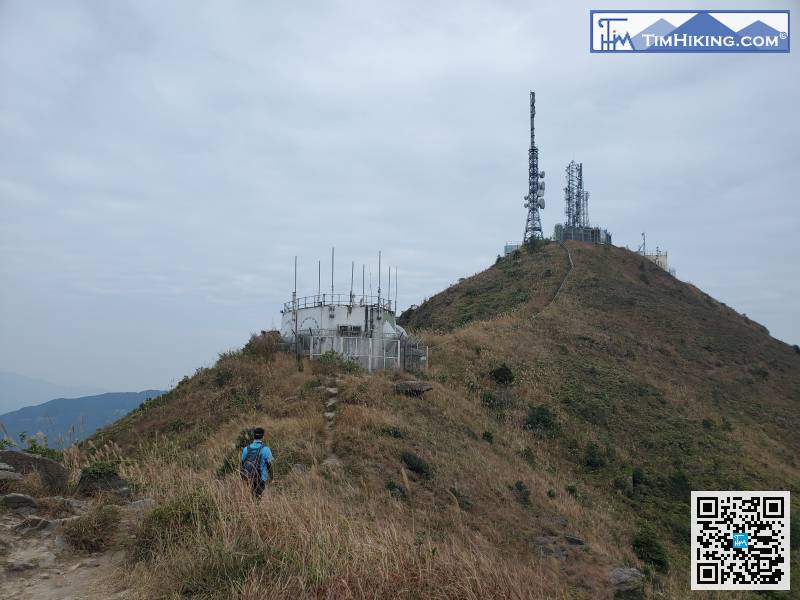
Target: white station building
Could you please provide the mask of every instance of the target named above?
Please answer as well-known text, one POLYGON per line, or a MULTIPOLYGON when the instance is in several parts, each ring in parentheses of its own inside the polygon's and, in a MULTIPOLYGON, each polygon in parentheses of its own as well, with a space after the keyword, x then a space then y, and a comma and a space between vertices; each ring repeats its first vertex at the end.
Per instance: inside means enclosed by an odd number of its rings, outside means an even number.
POLYGON ((367 371, 383 369, 422 370, 427 367, 427 348, 410 336, 397 323, 391 300, 373 296, 356 296, 351 293, 347 295, 337 294, 318 294, 313 296, 297 297, 283 305, 281 335, 286 342, 299 353, 313 360, 329 352, 335 352, 348 359, 356 361, 367 371))

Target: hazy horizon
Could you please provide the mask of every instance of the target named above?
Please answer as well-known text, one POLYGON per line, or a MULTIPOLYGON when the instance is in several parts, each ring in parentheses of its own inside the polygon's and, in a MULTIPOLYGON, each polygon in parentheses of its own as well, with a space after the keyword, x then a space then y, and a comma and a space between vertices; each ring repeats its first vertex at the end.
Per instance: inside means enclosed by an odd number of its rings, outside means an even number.
MULTIPOLYGON (((377 252, 399 272, 399 304, 402 309, 491 264, 507 240, 519 240, 526 220, 522 200, 527 188, 528 90, 537 93, 537 140, 546 177, 545 236, 563 219, 563 171, 570 160, 582 161, 591 222, 612 231, 614 244, 636 249, 645 230, 649 247, 666 249, 677 275, 767 327, 772 335, 791 344, 800 343, 800 253, 795 239, 800 220, 795 198, 800 84, 795 53, 768 55, 601 55, 588 53, 588 13, 595 3, 524 3, 449 5, 341 2, 319 6, 122 2, 114 3, 6 1, 0 4, 0 269, 0 370, 66 385, 123 391, 167 388, 199 367, 211 365, 219 352, 244 345, 250 333, 280 325, 280 305, 291 297, 293 256, 298 255, 300 295, 316 293, 318 259, 322 260, 322 289, 329 289, 330 247, 336 246, 336 291, 349 291, 350 260, 377 268, 377 252)), ((731 0, 723 8, 754 8, 752 4, 731 0)), ((656 2, 641 2, 635 8, 660 8, 656 2)))

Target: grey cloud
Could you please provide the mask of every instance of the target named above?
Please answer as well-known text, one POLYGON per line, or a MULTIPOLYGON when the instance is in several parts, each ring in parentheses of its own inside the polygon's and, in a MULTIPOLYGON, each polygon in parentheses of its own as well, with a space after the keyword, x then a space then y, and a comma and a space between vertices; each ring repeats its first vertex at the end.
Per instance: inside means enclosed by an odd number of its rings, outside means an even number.
MULTIPOLYGON (((537 90, 537 136, 548 181, 545 231, 562 219, 563 168, 572 157, 584 163, 593 221, 612 230, 616 243, 637 246, 640 231, 668 251, 679 275, 764 324, 778 337, 797 343, 798 251, 791 235, 800 225, 791 185, 800 131, 794 108, 799 102, 796 53, 780 56, 600 56, 587 53, 588 3, 336 3, 289 7, 281 3, 17 2, 0 4, 0 277, 0 361, 4 369, 56 381, 111 389, 161 387, 244 341, 248 333, 278 322, 280 305, 291 295, 293 255, 299 255, 301 293, 316 292, 318 258, 327 290, 329 247, 337 246, 337 290, 349 289, 349 262, 368 263, 377 281, 377 251, 400 270, 400 305, 406 306, 491 263, 505 241, 521 237, 527 168, 527 91, 537 90)), ((734 0, 725 7, 753 7, 734 0)))

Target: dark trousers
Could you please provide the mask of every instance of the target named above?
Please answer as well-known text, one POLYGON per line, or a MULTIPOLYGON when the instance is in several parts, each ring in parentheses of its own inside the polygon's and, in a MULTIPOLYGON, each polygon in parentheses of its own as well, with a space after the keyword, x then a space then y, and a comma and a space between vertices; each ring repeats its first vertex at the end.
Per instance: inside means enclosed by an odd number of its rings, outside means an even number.
POLYGON ((251 482, 251 489, 253 494, 256 498, 260 498, 266 486, 266 482, 258 478, 253 478, 251 482))

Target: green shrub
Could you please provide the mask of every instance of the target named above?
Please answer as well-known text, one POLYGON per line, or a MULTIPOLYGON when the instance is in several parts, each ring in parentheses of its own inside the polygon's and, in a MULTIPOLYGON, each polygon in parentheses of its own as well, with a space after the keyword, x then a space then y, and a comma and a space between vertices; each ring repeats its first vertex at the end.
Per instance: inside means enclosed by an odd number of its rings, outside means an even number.
POLYGON ((357 373, 362 370, 358 362, 347 358, 336 352, 331 350, 323 354, 317 359, 312 362, 312 372, 317 375, 327 375, 329 376, 338 374, 357 373))
POLYGON ((657 570, 663 572, 667 572, 669 566, 666 551, 658 539, 655 531, 651 525, 646 524, 641 527, 632 540, 632 546, 635 553, 641 560, 652 566, 657 570))
POLYGON ((494 442, 494 437, 492 432, 490 431, 484 431, 482 435, 482 439, 487 442, 491 444, 494 442))
POLYGON ((42 436, 41 443, 37 437, 28 437, 26 432, 20 432, 19 437, 20 441, 23 446, 26 446, 26 452, 54 460, 59 462, 63 460, 63 453, 60 451, 55 449, 49 448, 46 436, 42 436))
POLYGON ((380 434, 390 437, 398 439, 402 439, 405 437, 404 433, 401 429, 396 426, 390 425, 385 425, 380 428, 380 434))
POLYGON ((570 485, 565 486, 565 490, 566 490, 568 494, 575 498, 579 497, 578 496, 578 491, 577 486, 573 484, 568 484, 570 485))
POLYGON ((272 561, 276 561, 275 551, 247 540, 237 539, 232 548, 220 540, 208 545, 203 552, 197 554, 197 559, 176 564, 177 576, 179 580, 178 597, 185 598, 228 598, 239 596, 233 592, 238 583, 244 581, 255 570, 264 570, 272 561))
POLYGON ((429 464, 419 456, 409 451, 402 452, 401 458, 402 462, 408 467, 410 471, 425 479, 430 479, 432 476, 432 470, 429 464))
POLYGON ((216 367, 214 375, 214 382, 217 387, 223 387, 229 383, 233 378, 233 372, 229 368, 221 367, 216 367))
POLYGON ((117 506, 103 505, 95 507, 85 514, 72 520, 65 522, 62 529, 64 537, 71 546, 82 552, 94 552, 102 550, 108 546, 120 521, 120 515, 117 506))
POLYGON ((460 509, 466 511, 470 511, 473 507, 473 502, 467 495, 462 492, 456 487, 451 487, 449 490, 456 500, 458 505, 460 509))
POLYGON ((594 470, 599 469, 605 466, 606 460, 600 448, 596 443, 592 442, 587 445, 585 453, 585 465, 589 468, 594 470))
POLYGON ((548 406, 544 405, 534 405, 529 405, 528 414, 523 425, 523 429, 541 433, 549 432, 555 429, 557 424, 554 414, 548 406))
POLYGON ((259 334, 253 334, 242 350, 243 354, 251 356, 257 356, 268 360, 272 360, 275 354, 283 348, 283 343, 280 332, 274 330, 270 331, 263 331, 259 334))
POLYGON ((402 499, 406 498, 407 494, 405 487, 392 479, 389 479, 386 483, 386 488, 389 492, 391 496, 395 498, 402 499))
POLYGON ((500 394, 496 394, 488 390, 481 393, 481 402, 483 406, 492 411, 503 411, 510 407, 512 403, 511 395, 504 391, 500 394))
POLYGON ((81 470, 77 486, 77 491, 82 494, 93 495, 103 492, 113 491, 125 486, 125 481, 120 478, 118 471, 118 462, 110 461, 96 461, 81 470))
POLYGON ((645 473, 643 468, 639 466, 635 466, 632 471, 632 481, 634 489, 644 484, 645 480, 645 473))
POLYGON ((530 491, 523 481, 519 480, 514 483, 512 487, 512 491, 518 502, 527 507, 530 503, 530 491))
POLYGON ((639 278, 644 284, 649 285, 650 283, 649 276, 645 273, 643 272, 639 274, 639 278))
POLYGON ((132 553, 135 560, 141 560, 149 558, 163 545, 166 540, 178 538, 189 532, 201 529, 209 530, 212 522, 217 512, 207 491, 203 488, 195 488, 173 497, 151 511, 144 519, 139 527, 132 553))
POLYGON ((95 479, 106 479, 111 477, 118 476, 118 463, 111 461, 96 461, 82 469, 80 477, 85 477, 95 479))
POLYGON ((499 385, 510 385, 514 380, 514 375, 510 368, 503 362, 500 366, 490 371, 489 374, 492 380, 499 385))
POLYGON ((178 433, 187 429, 191 427, 191 424, 184 420, 180 418, 176 418, 167 423, 163 428, 163 431, 170 433, 178 433))

